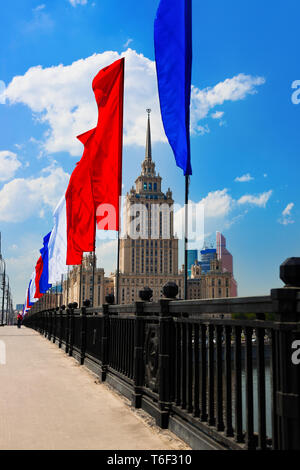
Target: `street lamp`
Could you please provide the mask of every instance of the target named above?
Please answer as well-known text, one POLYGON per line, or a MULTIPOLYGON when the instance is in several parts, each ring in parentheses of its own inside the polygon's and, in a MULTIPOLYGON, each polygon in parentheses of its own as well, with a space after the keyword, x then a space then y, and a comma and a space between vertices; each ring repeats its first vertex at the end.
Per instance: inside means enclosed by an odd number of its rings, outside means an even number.
POLYGON ((1 260, 3 268, 2 273, 2 309, 1 322, 0 326, 4 326, 4 310, 5 296, 6 278, 6 265, 5 261, 1 255, 1 260))

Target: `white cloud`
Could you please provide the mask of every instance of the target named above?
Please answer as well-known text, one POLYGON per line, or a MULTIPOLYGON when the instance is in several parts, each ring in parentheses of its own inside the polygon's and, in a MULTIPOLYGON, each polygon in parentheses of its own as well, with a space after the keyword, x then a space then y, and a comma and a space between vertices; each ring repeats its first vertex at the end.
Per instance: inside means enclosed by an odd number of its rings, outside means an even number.
POLYGON ((191 119, 191 127, 192 131, 197 131, 197 122, 202 119, 206 118, 211 110, 216 106, 222 105, 226 101, 236 101, 245 99, 248 94, 252 95, 258 92, 257 91, 256 87, 265 83, 265 79, 262 77, 254 77, 250 75, 238 74, 238 75, 227 79, 219 83, 213 87, 208 87, 202 90, 197 89, 196 87, 192 86, 192 91, 191 98, 192 102, 191 119))
POLYGON ((10 179, 14 176, 16 171, 21 167, 21 163, 18 159, 16 154, 12 152, 8 151, 0 151, 0 181, 6 181, 10 179))
MULTIPOLYGON (((203 246, 205 240, 208 235, 231 225, 232 218, 231 213, 235 207, 235 202, 226 189, 209 192, 204 198, 197 202, 189 201, 189 225, 188 229, 189 239, 189 249, 198 248, 203 246)), ((184 238, 184 226, 185 214, 184 207, 175 207, 174 222, 174 231, 180 240, 184 238)))
POLYGON ((49 208, 54 209, 61 196, 66 189, 69 179, 69 175, 60 167, 50 167, 43 170, 43 176, 29 179, 17 178, 4 185, 0 192, 0 221, 11 222, 17 223, 22 222, 32 216, 43 216, 43 210, 49 208))
POLYGON ((215 218, 227 216, 232 208, 234 201, 232 197, 228 193, 227 188, 222 190, 218 190, 213 192, 209 192, 207 196, 201 200, 204 204, 205 210, 205 217, 211 218, 215 218))
POLYGON ((87 4, 87 0, 69 0, 70 4, 74 7, 76 7, 78 5, 85 5, 87 4))
POLYGON ((26 34, 31 33, 39 32, 40 33, 46 33, 50 31, 54 28, 54 22, 49 14, 45 13, 45 4, 42 4, 32 9, 33 17, 28 21, 23 24, 23 30, 26 34))
POLYGON ((124 43, 123 47, 126 48, 133 42, 133 39, 132 38, 128 38, 128 40, 124 43))
POLYGON ((211 117, 214 119, 221 119, 223 117, 224 113, 223 111, 217 111, 213 113, 212 112, 211 117))
MULTIPOLYGON (((102 242, 97 241, 96 253, 98 264, 97 262, 98 267, 102 267, 105 271, 105 275, 109 275, 111 271, 112 272, 116 270, 117 258, 117 240, 112 240, 108 241, 100 241, 102 242)), ((97 231, 98 235, 100 231, 97 231)))
POLYGON ((246 182, 250 181, 254 179, 250 174, 251 173, 246 173, 248 174, 245 174, 239 177, 236 177, 234 181, 239 182, 246 182))
POLYGON ((5 95, 4 97, 5 87, 6 89, 4 81, 0 80, 0 104, 4 104, 5 102, 5 95))
POLYGON ((271 196, 273 191, 269 189, 269 191, 262 193, 259 195, 245 195, 240 198, 237 202, 241 205, 242 204, 248 204, 255 205, 259 207, 266 207, 266 205, 271 196))
POLYGON ((39 5, 32 10, 36 12, 38 11, 42 11, 41 10, 45 9, 45 4, 40 4, 42 5, 39 5))
POLYGON ((293 210, 294 204, 295 203, 289 203, 283 211, 282 214, 283 216, 290 215, 291 213, 292 208, 293 210))
MULTIPOLYGON (((61 65, 45 68, 40 66, 32 67, 22 76, 15 76, 4 92, 4 96, 9 104, 22 103, 29 107, 38 119, 49 126, 42 143, 45 152, 55 152, 66 151, 75 156, 82 155, 82 146, 76 139, 76 135, 80 134, 96 125, 97 119, 97 110, 91 86, 92 79, 100 69, 123 56, 126 58, 125 71, 124 137, 124 145, 145 145, 146 108, 152 108, 151 122, 153 142, 159 142, 166 141, 161 120, 158 97, 155 63, 144 56, 130 49, 120 54, 114 51, 108 51, 75 61, 70 65, 61 65)), ((264 83, 264 78, 240 74, 235 77, 226 80, 211 88, 200 90, 196 87, 192 87, 191 127, 193 132, 202 134, 210 131, 207 124, 200 123, 215 106, 219 106, 227 100, 236 101, 256 92, 256 87, 264 83)))
POLYGON ((294 223, 294 219, 293 221, 292 218, 291 212, 294 206, 294 202, 293 204, 292 202, 288 204, 282 212, 282 217, 277 221, 283 225, 293 224, 294 223))

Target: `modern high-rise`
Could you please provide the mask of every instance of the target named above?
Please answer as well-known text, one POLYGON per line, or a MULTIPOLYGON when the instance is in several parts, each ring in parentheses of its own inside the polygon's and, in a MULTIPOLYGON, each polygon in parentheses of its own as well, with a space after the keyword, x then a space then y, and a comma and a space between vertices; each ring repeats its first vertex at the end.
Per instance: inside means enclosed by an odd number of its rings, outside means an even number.
POLYGON ((191 249, 187 250, 187 256, 188 274, 189 279, 191 276, 191 266, 195 264, 195 263, 198 259, 198 250, 194 249, 191 249))
POLYGON ((237 283, 234 278, 233 267, 233 258, 231 254, 226 247, 226 239, 221 232, 217 231, 216 234, 216 245, 217 259, 221 261, 222 267, 223 272, 228 272, 232 274, 231 285, 231 297, 237 296, 237 283))
POLYGON ((202 272, 205 273, 209 272, 210 270, 210 265, 211 261, 215 259, 216 249, 210 248, 205 248, 200 251, 200 263, 202 268, 202 272))

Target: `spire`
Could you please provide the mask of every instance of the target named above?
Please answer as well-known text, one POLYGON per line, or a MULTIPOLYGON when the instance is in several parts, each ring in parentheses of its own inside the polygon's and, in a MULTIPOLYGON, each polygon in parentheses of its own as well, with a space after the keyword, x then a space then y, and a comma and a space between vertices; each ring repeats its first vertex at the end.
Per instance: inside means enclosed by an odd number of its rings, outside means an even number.
POLYGON ((147 109, 148 118, 147 127, 146 142, 145 159, 146 161, 151 162, 152 160, 151 139, 150 121, 150 117, 151 109, 147 109))

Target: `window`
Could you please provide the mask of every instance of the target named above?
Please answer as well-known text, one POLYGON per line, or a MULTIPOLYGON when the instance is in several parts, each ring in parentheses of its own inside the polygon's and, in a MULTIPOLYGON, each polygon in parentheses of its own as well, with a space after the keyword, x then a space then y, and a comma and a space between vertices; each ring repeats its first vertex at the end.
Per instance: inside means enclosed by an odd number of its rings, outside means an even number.
POLYGON ((157 191, 157 183, 154 183, 154 191, 157 191))
POLYGON ((149 190, 152 191, 152 183, 149 183, 149 190))
POLYGON ((147 183, 144 183, 144 191, 148 190, 147 189, 147 183))

